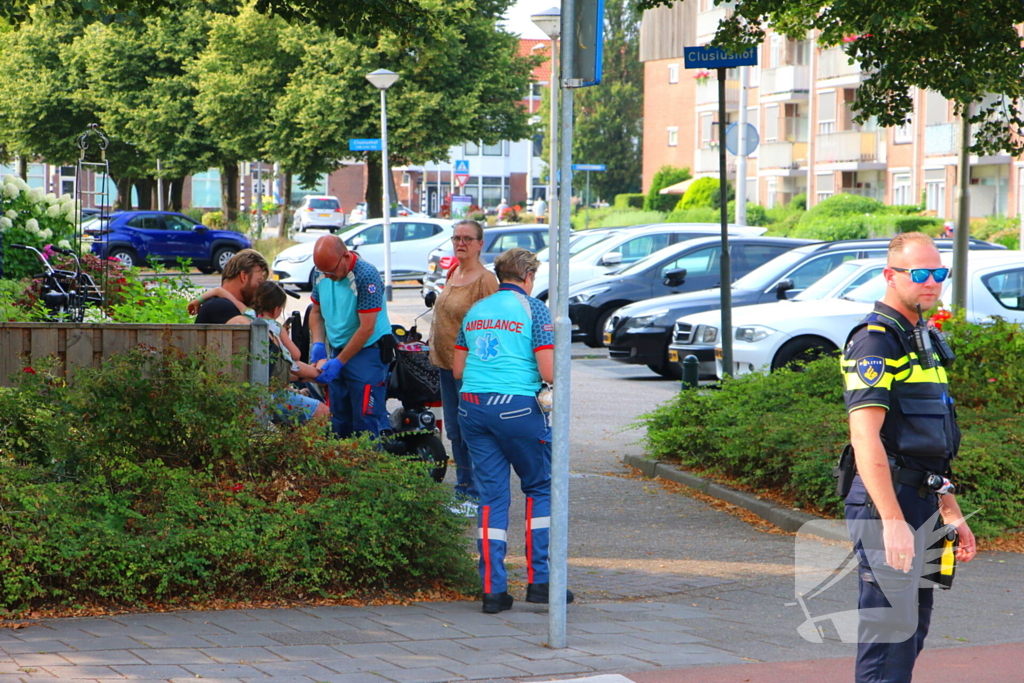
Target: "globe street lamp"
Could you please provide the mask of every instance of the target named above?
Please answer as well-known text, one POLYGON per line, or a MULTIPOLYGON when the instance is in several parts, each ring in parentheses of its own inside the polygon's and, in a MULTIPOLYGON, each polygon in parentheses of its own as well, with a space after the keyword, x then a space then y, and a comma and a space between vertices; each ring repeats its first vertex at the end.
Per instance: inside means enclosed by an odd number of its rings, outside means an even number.
POLYGON ((380 90, 381 102, 381 131, 382 153, 383 197, 383 206, 384 268, 385 301, 392 302, 391 240, 390 223, 391 200, 390 195, 390 172, 388 154, 386 91, 400 78, 397 73, 384 69, 379 69, 368 74, 366 78, 372 85, 380 90))
POLYGON ((556 309, 557 262, 555 258, 558 226, 558 205, 556 188, 558 103, 558 90, 556 83, 558 79, 557 60, 557 43, 561 28, 561 10, 555 6, 549 9, 531 16, 531 21, 551 39, 551 64, 549 110, 549 181, 548 186, 549 254, 548 264, 549 270, 549 300, 553 317, 556 309))

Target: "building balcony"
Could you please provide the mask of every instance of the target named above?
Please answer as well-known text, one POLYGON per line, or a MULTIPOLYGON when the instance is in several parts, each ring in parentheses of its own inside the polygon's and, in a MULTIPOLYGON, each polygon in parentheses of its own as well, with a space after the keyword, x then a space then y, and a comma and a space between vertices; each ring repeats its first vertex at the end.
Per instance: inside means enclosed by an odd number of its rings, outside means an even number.
POLYGON ((927 125, 925 128, 925 156, 946 156, 955 154, 957 149, 956 142, 956 128, 957 124, 951 123, 927 125))
POLYGON ((698 13, 696 25, 697 41, 698 44, 705 44, 710 42, 717 31, 720 22, 731 14, 733 7, 733 2, 725 2, 707 11, 698 13))
POLYGON ((821 134, 816 137, 815 162, 824 164, 833 163, 885 163, 884 133, 874 132, 845 131, 828 134, 821 134))
POLYGON ((831 48, 822 51, 819 56, 818 71, 818 80, 854 77, 858 80, 864 75, 857 62, 850 63, 850 58, 841 48, 831 48))
POLYGON ((839 193, 850 194, 864 197, 876 200, 881 202, 885 202, 885 191, 884 187, 880 188, 863 188, 843 187, 839 189, 839 193))
MULTIPOLYGON (((696 91, 696 103, 698 106, 705 105, 718 104, 718 91, 719 83, 716 78, 709 78, 702 84, 698 84, 696 91)), ((726 80, 726 102, 727 108, 734 109, 738 108, 739 96, 739 80, 726 80)))
POLYGON ((773 170, 795 170, 807 167, 807 150, 808 146, 806 142, 777 142, 761 145, 758 160, 758 171, 773 170))
POLYGON ((807 100, 810 88, 810 71, 808 66, 783 66, 783 67, 762 70, 759 91, 760 98, 770 98, 774 101, 807 100))
MULTIPOLYGON (((718 173, 720 168, 719 163, 719 149, 716 143, 716 146, 698 149, 696 155, 696 173, 718 173)), ((736 168, 736 157, 727 152, 726 153, 727 174, 734 175, 736 168)))

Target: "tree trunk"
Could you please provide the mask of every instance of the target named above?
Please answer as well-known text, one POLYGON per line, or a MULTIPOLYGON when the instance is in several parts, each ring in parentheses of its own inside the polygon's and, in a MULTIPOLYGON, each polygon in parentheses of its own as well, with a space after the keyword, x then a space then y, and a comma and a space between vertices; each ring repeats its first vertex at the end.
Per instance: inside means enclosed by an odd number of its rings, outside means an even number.
POLYGON ((366 218, 382 218, 384 214, 382 210, 382 170, 380 158, 373 154, 369 154, 366 162, 367 182, 367 186, 365 199, 367 206, 366 218))
POLYGON ((280 180, 281 198, 279 233, 279 237, 283 238, 287 237, 287 224, 291 214, 292 188, 292 175, 290 171, 281 169, 282 176, 280 180))
POLYGON ((221 168, 221 203, 225 221, 230 222, 236 221, 238 217, 239 195, 239 173, 238 164, 232 161, 224 163, 221 168))
POLYGON ((131 200, 132 189, 134 184, 134 178, 118 178, 114 181, 117 192, 117 196, 113 210, 131 210, 132 207, 131 200))
POLYGON ((17 165, 17 173, 23 181, 27 182, 28 160, 24 155, 19 155, 17 165))
POLYGON ((134 186, 136 190, 138 199, 138 206, 139 210, 153 210, 154 206, 153 202, 154 198, 156 184, 154 178, 139 178, 134 180, 134 186))
POLYGON ((169 211, 181 212, 183 208, 183 192, 185 179, 183 178, 175 178, 164 181, 169 184, 169 195, 167 205, 169 211))

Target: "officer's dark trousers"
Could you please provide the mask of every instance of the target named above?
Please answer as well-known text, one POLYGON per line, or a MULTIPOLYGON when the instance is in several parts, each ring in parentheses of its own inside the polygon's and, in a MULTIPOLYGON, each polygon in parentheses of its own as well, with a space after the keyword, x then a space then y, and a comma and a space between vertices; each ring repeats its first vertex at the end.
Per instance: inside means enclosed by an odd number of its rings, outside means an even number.
POLYGON ((472 458, 476 485, 480 496, 478 542, 480 554, 479 569, 484 594, 507 591, 507 575, 504 563, 510 502, 510 465, 519 477, 526 500, 526 567, 528 583, 549 583, 548 553, 550 516, 551 460, 550 430, 534 396, 522 396, 491 393, 462 393, 459 407, 460 425, 472 458))
MULTIPOLYGON (((846 497, 846 516, 851 538, 860 558, 858 608, 860 612, 855 683, 910 683, 914 665, 929 630, 933 603, 933 588, 921 588, 920 571, 924 551, 922 543, 917 544, 914 568, 908 575, 885 566, 880 522, 871 505, 859 476, 854 479, 850 494, 846 497)), ((897 483, 897 497, 907 523, 916 530, 925 525, 937 510, 937 495, 929 494, 921 499, 916 489, 897 483)), ((916 533, 916 537, 921 540, 924 534, 916 533)))

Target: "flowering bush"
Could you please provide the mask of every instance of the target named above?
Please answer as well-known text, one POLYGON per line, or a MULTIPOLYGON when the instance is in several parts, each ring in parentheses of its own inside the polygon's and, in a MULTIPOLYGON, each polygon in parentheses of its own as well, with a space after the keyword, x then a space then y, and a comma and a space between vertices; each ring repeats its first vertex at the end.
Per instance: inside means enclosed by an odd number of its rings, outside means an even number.
POLYGON ((30 188, 26 182, 19 177, 8 175, 0 183, 0 239, 5 246, 3 253, 2 277, 17 279, 24 278, 40 271, 41 267, 34 254, 9 248, 13 244, 25 244, 41 250, 49 244, 70 250, 75 231, 76 203, 67 195, 46 194, 42 188, 30 188))

